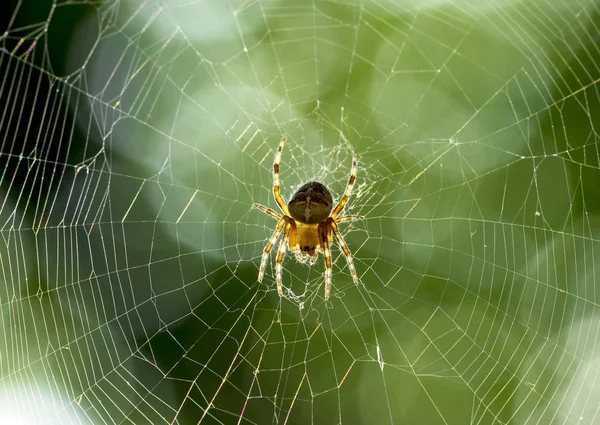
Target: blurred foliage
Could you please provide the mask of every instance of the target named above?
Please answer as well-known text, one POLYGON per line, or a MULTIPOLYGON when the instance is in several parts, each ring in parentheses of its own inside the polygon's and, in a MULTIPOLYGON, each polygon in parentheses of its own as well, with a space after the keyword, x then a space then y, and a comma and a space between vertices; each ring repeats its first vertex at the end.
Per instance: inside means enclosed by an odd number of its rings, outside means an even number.
POLYGON ((599 2, 593 1, 398 1, 393 3, 312 1, 94 2, 24 2, 15 4, 0 43, 0 99, 6 110, 0 117, 3 198, 0 297, 0 409, 12 423, 122 423, 453 424, 598 423, 597 361, 600 171, 597 124, 600 108, 599 2), (272 256, 264 283, 256 279, 261 252, 276 222, 250 207, 255 202, 273 207, 271 166, 275 148, 284 133, 288 138, 281 165, 284 198, 309 179, 322 181, 338 196, 344 189, 353 152, 359 155, 358 183, 346 211, 366 218, 343 228, 362 282, 355 288, 338 248, 334 253, 334 285, 329 302, 323 301, 323 259, 311 267, 297 263, 289 253, 284 261, 285 298, 277 297, 272 256))

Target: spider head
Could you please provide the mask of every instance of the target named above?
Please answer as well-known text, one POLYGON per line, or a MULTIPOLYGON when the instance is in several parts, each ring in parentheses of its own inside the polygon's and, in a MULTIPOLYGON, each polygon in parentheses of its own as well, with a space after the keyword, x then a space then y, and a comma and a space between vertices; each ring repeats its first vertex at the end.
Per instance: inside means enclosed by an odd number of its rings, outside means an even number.
POLYGON ((307 224, 316 224, 321 222, 328 218, 333 208, 333 200, 330 192, 324 185, 318 182, 309 182, 300 187, 294 194, 288 204, 288 209, 292 218, 299 222, 307 224))

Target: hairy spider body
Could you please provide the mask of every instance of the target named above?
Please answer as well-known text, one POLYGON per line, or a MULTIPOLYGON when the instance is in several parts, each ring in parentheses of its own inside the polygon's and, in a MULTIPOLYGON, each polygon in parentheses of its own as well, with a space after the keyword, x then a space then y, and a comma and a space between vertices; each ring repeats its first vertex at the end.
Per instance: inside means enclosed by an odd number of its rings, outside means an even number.
POLYGON ((273 168, 273 191, 274 197, 283 215, 259 204, 252 205, 258 209, 278 220, 276 227, 263 251, 258 277, 259 282, 263 280, 268 255, 282 233, 283 235, 278 248, 276 263, 276 277, 278 294, 283 297, 282 274, 282 263, 286 248, 295 253, 297 260, 303 263, 315 264, 319 253, 323 253, 325 258, 325 300, 329 298, 332 281, 332 267, 331 254, 332 234, 335 236, 346 258, 354 283, 358 285, 358 277, 353 262, 352 256, 336 224, 363 218, 358 216, 348 216, 338 217, 350 197, 357 173, 357 160, 354 155, 350 176, 343 195, 339 203, 334 207, 332 195, 324 185, 318 182, 309 182, 301 186, 293 195, 288 204, 284 202, 280 194, 279 179, 279 165, 286 138, 282 137, 276 153, 273 168))

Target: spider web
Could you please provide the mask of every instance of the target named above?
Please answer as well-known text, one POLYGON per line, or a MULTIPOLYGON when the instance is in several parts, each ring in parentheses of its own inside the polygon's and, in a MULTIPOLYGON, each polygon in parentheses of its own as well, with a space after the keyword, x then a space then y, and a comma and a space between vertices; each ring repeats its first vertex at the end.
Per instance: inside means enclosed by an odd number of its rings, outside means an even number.
POLYGON ((0 156, 3 160, 0 265, 0 422, 59 424, 600 424, 599 331, 600 153, 597 126, 600 122, 600 4, 596 1, 310 1, 22 1, 11 1, 0 28, 0 156), (276 146, 284 133, 288 138, 280 167, 284 199, 305 181, 320 180, 340 199, 355 152, 359 158, 358 183, 343 213, 365 216, 365 220, 340 225, 362 282, 356 288, 338 246, 333 246, 333 286, 329 302, 324 302, 323 257, 313 266, 298 264, 289 252, 283 263, 284 298, 277 297, 272 253, 263 283, 256 282, 261 253, 276 221, 250 207, 254 201, 273 208, 271 167, 276 146))

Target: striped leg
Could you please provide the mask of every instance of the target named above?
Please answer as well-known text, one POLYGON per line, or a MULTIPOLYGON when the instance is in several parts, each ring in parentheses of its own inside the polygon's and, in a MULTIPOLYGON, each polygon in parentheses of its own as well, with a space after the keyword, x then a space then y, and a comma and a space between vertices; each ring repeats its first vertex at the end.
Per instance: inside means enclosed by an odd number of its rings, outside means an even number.
POLYGON ((284 235, 280 242, 278 253, 276 261, 276 274, 277 290, 280 297, 283 296, 282 277, 282 265, 283 259, 286 249, 286 245, 288 241, 290 234, 291 228, 291 224, 287 223, 285 227, 284 235))
POLYGON ((363 220, 364 218, 363 216, 359 216, 351 215, 349 216, 345 216, 336 218, 335 221, 337 223, 349 222, 352 221, 363 220))
POLYGON ((278 220, 281 219, 282 216, 273 210, 269 208, 263 206, 259 204, 256 203, 252 206, 257 209, 258 209, 268 215, 278 220))
POLYGON ((321 246, 323 247, 323 251, 325 259, 325 300, 327 301, 330 295, 331 288, 332 282, 332 265, 329 238, 330 240, 329 226, 320 224, 319 226, 320 230, 319 233, 321 246))
POLYGON ((278 239, 279 235, 283 229, 286 222, 284 218, 281 218, 278 223, 276 228, 273 233, 263 251, 258 277, 258 281, 262 282, 264 275, 269 253, 278 239))
POLYGON ((273 167, 273 191, 275 200, 284 214, 289 215, 288 211, 287 206, 280 193, 280 187, 279 170, 281 158, 282 153, 286 139, 285 135, 281 140, 276 153, 274 162, 273 167))
POLYGON ((357 171, 357 160, 356 156, 353 156, 353 159, 351 171, 347 185, 343 195, 340 201, 333 210, 330 216, 335 219, 343 209, 349 198, 352 192, 354 184, 356 179, 357 171))
POLYGON ((330 223, 333 232, 346 258, 348 266, 354 282, 357 286, 359 282, 356 270, 353 261, 352 255, 339 230, 337 224, 331 219, 330 223))

